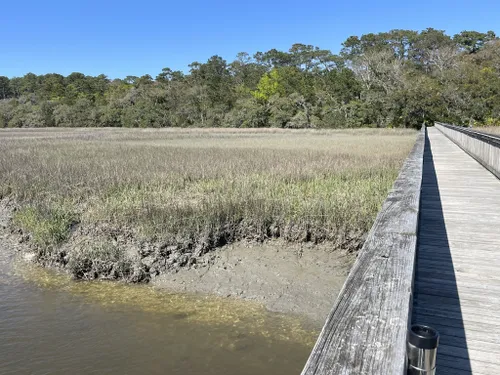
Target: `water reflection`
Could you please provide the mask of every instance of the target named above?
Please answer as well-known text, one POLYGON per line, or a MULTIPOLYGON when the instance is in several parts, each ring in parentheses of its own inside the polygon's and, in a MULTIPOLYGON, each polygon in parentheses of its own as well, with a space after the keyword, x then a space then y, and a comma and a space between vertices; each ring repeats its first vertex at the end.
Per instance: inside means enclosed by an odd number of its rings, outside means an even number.
POLYGON ((68 277, 31 265, 5 257, 0 257, 0 336, 0 373, 5 374, 198 374, 299 374, 318 333, 298 318, 271 313, 259 305, 245 301, 192 295, 169 294, 147 286, 134 286, 108 282, 74 282, 68 277))

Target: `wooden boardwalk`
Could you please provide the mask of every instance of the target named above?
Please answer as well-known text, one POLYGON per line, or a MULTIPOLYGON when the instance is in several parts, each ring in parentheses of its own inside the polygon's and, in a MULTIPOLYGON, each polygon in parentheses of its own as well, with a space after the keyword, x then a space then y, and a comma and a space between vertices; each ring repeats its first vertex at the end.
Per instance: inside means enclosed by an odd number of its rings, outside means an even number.
POLYGON ((424 161, 415 284, 412 318, 414 323, 430 324, 442 334, 438 352, 437 375, 463 375, 467 374, 486 375, 500 374, 500 181, 437 129, 429 127, 424 156, 424 161))

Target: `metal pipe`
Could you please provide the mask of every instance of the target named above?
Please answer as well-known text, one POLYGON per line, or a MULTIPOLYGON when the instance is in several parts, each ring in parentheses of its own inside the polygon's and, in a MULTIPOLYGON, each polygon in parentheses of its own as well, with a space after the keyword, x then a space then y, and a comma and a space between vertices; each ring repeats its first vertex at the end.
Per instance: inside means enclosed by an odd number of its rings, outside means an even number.
POLYGON ((423 325, 414 324, 408 332, 407 346, 408 364, 408 375, 435 375, 436 367, 437 350, 439 342, 439 333, 431 327, 423 325))

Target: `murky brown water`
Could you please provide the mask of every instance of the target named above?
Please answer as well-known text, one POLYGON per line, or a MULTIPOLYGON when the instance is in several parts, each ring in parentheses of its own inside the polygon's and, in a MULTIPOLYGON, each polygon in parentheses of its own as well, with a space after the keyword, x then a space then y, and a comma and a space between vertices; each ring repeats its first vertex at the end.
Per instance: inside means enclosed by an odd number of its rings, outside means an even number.
POLYGON ((0 374, 146 374, 193 375, 198 374, 237 375, 256 374, 260 375, 299 374, 318 334, 297 318, 269 313, 258 305, 234 300, 183 295, 172 295, 144 286, 130 286, 117 283, 95 282, 91 283, 75 282, 63 276, 18 261, 13 254, 0 251, 0 374))

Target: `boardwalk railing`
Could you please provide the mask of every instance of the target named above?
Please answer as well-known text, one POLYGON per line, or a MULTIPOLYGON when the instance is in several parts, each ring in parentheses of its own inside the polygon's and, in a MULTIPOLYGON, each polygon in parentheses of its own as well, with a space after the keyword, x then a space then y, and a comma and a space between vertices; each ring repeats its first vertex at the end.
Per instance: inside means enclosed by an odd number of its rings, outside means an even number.
POLYGON ((500 137, 485 134, 471 129, 443 123, 436 122, 435 126, 445 135, 480 163, 497 177, 500 178, 500 137))
POLYGON ((411 152, 404 164, 377 218, 325 324, 301 375, 345 374, 358 375, 406 375, 407 362, 406 355, 407 328, 411 322, 412 294, 417 244, 417 234, 426 128, 423 127, 411 152))

